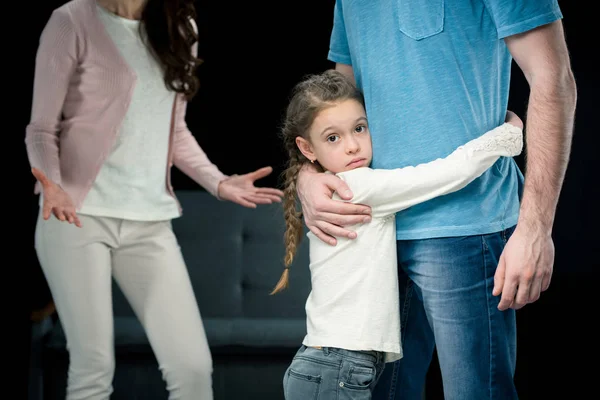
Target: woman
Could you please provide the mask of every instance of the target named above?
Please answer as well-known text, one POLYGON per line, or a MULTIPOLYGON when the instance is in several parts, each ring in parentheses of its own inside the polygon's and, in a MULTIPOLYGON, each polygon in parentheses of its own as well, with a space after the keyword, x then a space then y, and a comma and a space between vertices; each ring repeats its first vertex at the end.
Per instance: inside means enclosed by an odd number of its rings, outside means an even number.
POLYGON ((31 121, 27 127, 26 146, 33 174, 37 178, 36 193, 41 193, 40 210, 35 236, 36 250, 65 331, 70 357, 67 399, 108 399, 112 391, 114 360, 111 277, 115 278, 142 324, 160 365, 171 399, 212 399, 212 361, 200 315, 182 256, 169 221, 182 213, 170 183, 170 171, 173 164, 216 197, 249 207, 281 201, 283 193, 277 189, 255 187, 253 182, 271 173, 270 166, 246 175, 227 177, 212 164, 189 131, 185 122, 186 102, 194 96, 199 86, 193 71, 198 64, 193 0, 72 0, 54 11, 41 35, 37 56, 31 121))

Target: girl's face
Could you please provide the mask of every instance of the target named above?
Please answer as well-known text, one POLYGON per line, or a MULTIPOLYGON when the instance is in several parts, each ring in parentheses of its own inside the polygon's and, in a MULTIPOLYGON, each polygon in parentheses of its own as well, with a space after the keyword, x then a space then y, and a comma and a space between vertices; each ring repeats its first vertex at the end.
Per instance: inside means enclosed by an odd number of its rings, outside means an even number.
POLYGON ((372 159, 372 144, 365 111, 362 105, 354 100, 346 100, 337 103, 321 111, 317 116, 310 127, 308 140, 300 137, 296 137, 296 143, 300 150, 309 160, 318 161, 323 168, 333 173, 338 173, 362 167, 368 167, 372 159))

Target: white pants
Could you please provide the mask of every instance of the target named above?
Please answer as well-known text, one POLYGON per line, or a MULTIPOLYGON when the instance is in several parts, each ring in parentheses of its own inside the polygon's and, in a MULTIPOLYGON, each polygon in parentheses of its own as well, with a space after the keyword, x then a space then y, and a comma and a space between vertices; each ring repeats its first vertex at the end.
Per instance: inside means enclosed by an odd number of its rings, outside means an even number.
POLYGON ((110 397, 115 366, 111 280, 113 276, 141 322, 157 359, 171 399, 193 400, 212 400, 212 360, 200 314, 180 249, 169 221, 157 222, 144 222, 80 215, 82 229, 52 217, 46 221, 38 217, 35 239, 36 251, 55 303, 59 317, 65 331, 70 360, 68 375, 67 400, 104 400, 110 397))

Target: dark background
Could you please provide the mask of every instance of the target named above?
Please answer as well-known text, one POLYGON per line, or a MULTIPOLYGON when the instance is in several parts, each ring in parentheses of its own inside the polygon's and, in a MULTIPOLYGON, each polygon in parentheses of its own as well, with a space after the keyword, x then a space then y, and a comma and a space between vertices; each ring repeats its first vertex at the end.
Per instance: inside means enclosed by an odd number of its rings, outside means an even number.
MULTIPOLYGON (((326 60, 334 0, 313 0, 274 2, 231 2, 196 0, 201 40, 200 53, 205 60, 198 72, 202 86, 197 96, 189 105, 187 115, 188 125, 209 157, 227 174, 249 172, 266 165, 273 165, 274 173, 257 184, 267 186, 279 185, 285 158, 278 137, 278 128, 290 88, 305 75, 334 66, 326 60)), ((583 393, 595 390, 598 368, 596 331, 592 330, 598 316, 596 297, 599 237, 595 229, 600 221, 598 207, 597 122, 594 117, 598 107, 598 65, 594 60, 598 47, 596 23, 584 2, 562 0, 560 4, 579 94, 572 154, 558 207, 553 234, 556 250, 554 273, 550 287, 537 302, 518 311, 518 353, 516 379, 521 399, 542 399, 554 394, 568 399, 583 398, 583 393)), ((34 223, 37 211, 37 197, 32 194, 34 179, 30 174, 24 142, 25 129, 30 113, 35 54, 40 34, 52 10, 63 4, 64 0, 14 3, 16 20, 12 21, 9 12, 6 23, 18 22, 19 27, 4 34, 6 50, 3 69, 5 76, 5 120, 11 125, 5 132, 15 141, 4 149, 9 180, 3 198, 4 215, 11 220, 5 239, 3 291, 5 318, 2 331, 12 336, 3 342, 12 360, 4 365, 10 369, 10 387, 20 392, 10 398, 25 399, 30 328, 29 317, 31 311, 41 308, 50 298, 33 249, 34 223)), ((525 114, 529 88, 519 69, 514 66, 509 108, 523 118, 525 114)), ((434 359, 428 383, 428 399, 442 399, 440 374, 434 359)), ((176 189, 202 189, 178 171, 174 169, 173 182, 176 189)), ((521 157, 516 160, 523 166, 521 157)))

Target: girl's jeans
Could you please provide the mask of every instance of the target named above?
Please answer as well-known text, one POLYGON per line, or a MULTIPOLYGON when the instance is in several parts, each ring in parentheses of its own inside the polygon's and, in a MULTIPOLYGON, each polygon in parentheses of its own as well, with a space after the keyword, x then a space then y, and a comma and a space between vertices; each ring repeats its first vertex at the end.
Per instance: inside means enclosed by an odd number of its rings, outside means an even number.
POLYGON ((283 383, 285 400, 371 400, 372 391, 384 368, 383 353, 372 351, 352 351, 329 347, 319 349, 302 345, 284 375, 283 383))

